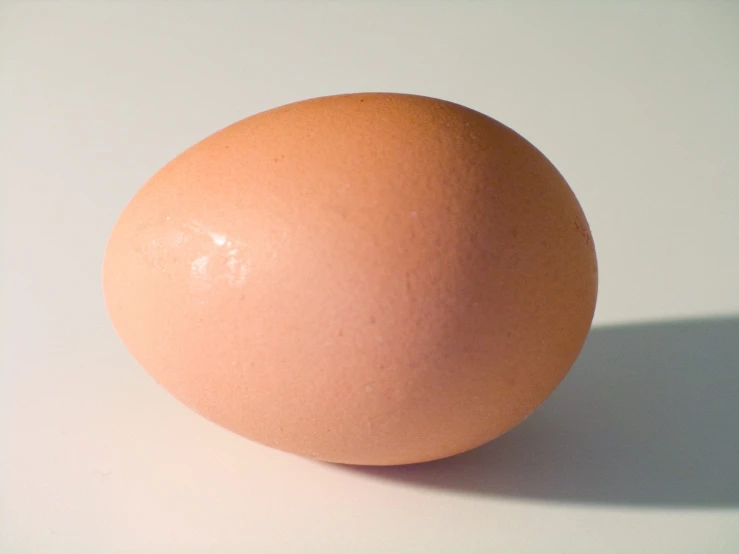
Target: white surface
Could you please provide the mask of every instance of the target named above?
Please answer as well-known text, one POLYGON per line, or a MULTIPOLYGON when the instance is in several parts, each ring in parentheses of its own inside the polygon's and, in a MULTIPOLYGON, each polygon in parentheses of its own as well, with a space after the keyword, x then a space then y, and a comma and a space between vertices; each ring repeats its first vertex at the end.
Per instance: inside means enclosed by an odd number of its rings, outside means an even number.
POLYGON ((0 181, 2 188, 2 366, 0 373, 0 553, 46 553, 492 553, 695 553, 739 552, 739 239, 739 2, 492 3, 474 2, 298 2, 91 2, 0 3, 0 181), (476 452, 444 462, 402 470, 360 471, 313 463, 254 445, 193 415, 155 385, 125 352, 105 318, 98 272, 107 236, 120 210, 141 184, 171 157, 218 128, 262 109, 311 96, 362 90, 415 92, 461 102, 504 121, 540 147, 567 177, 590 219, 599 255, 602 282, 596 324, 631 323, 628 327, 596 329, 571 375, 544 407, 511 434, 476 452), (637 327, 634 321, 690 318, 690 322, 637 327))

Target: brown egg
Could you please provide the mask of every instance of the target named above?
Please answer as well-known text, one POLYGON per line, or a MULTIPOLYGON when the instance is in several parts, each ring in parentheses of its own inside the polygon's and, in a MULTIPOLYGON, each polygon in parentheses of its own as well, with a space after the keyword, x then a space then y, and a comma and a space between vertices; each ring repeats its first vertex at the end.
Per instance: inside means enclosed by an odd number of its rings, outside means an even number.
POLYGON ((574 195, 559 172, 536 148, 506 126, 476 111, 446 101, 410 95, 372 93, 316 98, 251 116, 206 138, 166 165, 132 199, 112 232, 104 263, 104 290, 110 317, 127 348, 156 380, 182 402, 214 422, 262 444, 312 458, 350 464, 404 464, 441 458, 474 448, 506 432, 530 414, 562 380, 581 349, 592 320, 597 290, 596 259, 588 224, 574 195))

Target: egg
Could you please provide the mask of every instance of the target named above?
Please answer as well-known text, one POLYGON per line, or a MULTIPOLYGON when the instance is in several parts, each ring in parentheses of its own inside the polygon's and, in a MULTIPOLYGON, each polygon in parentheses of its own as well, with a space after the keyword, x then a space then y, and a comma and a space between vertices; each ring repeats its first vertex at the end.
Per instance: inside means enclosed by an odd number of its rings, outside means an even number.
POLYGON ((395 465, 439 459, 472 449, 508 431, 534 411, 563 379, 579 353, 591 325, 597 294, 597 265, 592 237, 581 207, 563 177, 540 151, 507 126, 476 111, 448 101, 406 94, 360 93, 309 99, 253 115, 210 135, 169 162, 140 189, 123 211, 110 236, 103 264, 103 287, 107 308, 115 329, 134 358, 173 396, 210 420, 258 443, 305 457, 344 464, 395 465))

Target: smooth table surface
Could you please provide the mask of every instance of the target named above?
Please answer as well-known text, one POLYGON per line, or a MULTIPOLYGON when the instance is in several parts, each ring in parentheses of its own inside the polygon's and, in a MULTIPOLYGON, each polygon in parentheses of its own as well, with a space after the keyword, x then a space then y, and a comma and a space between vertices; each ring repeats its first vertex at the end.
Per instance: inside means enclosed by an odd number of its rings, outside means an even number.
POLYGON ((168 553, 465 554, 482 553, 739 553, 739 66, 739 3, 729 2, 328 2, 88 2, 0 2, 0 168, 2 240, 2 365, 0 369, 0 553, 168 553), (100 264, 109 231, 128 199, 165 162, 204 136, 242 117, 287 102, 320 95, 365 90, 412 92, 449 99, 488 113, 522 133, 552 159, 576 192, 590 221, 599 255, 601 282, 595 328, 571 374, 543 407, 515 430, 481 449, 444 461, 406 468, 356 469, 311 462, 250 443, 191 413, 156 385, 125 351, 108 322, 101 295, 100 264))

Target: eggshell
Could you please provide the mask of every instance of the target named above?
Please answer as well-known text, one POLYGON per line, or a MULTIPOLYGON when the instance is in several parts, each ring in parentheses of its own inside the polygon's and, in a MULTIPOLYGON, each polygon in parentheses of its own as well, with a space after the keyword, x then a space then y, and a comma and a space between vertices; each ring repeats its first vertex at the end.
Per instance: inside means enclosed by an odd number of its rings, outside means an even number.
POLYGON ((542 153, 511 129, 483 114, 447 101, 411 95, 370 93, 324 97, 291 104, 249 117, 213 134, 181 154, 152 177, 125 208, 110 237, 103 268, 105 298, 112 322, 129 351, 165 389, 205 417, 259 443, 311 458, 350 464, 403 464, 442 458, 476 447, 504 433, 528 416, 562 380, 581 349, 593 316, 597 285, 596 257, 587 221, 568 184, 542 153))

